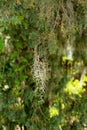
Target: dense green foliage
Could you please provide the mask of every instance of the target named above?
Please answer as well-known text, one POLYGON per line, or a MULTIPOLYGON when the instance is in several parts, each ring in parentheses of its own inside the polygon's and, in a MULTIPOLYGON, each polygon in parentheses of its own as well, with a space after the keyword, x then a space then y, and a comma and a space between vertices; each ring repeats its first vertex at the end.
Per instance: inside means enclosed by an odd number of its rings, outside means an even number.
POLYGON ((16 125, 25 126, 27 130, 83 130, 87 125, 87 0, 24 0, 2 0, 0 3, 0 130, 5 128, 6 126, 6 130, 13 130, 16 125))

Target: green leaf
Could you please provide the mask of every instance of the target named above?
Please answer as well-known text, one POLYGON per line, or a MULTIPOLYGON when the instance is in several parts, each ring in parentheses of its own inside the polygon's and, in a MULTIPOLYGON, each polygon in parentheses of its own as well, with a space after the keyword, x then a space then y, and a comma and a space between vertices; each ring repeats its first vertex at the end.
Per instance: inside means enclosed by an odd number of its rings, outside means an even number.
POLYGON ((11 56, 11 60, 12 59, 16 58, 19 54, 17 51, 14 51, 11 56))
POLYGON ((0 37, 0 51, 2 51, 4 47, 4 42, 3 38, 0 37))
POLYGON ((23 46, 21 42, 16 42, 16 46, 18 49, 22 49, 23 46))
POLYGON ((22 57, 21 60, 22 63, 27 63, 28 62, 26 58, 22 57))
POLYGON ((50 54, 56 54, 56 52, 58 48, 56 41, 56 39, 51 39, 48 44, 48 49, 50 54))
POLYGON ((29 39, 35 41, 38 39, 38 32, 34 32, 36 31, 32 32, 29 34, 29 39))

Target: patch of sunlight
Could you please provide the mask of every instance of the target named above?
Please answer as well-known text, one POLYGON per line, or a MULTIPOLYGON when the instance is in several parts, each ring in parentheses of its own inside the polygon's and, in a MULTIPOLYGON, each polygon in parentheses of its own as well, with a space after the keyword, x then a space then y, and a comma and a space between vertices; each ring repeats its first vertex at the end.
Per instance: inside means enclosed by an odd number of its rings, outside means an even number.
POLYGON ((84 74, 82 86, 85 86, 83 87, 87 86, 87 76, 85 75, 84 74))
POLYGON ((70 94, 68 95, 75 94, 81 96, 81 92, 82 93, 86 90, 82 87, 84 86, 80 86, 80 81, 76 79, 77 80, 72 81, 74 80, 72 79, 69 81, 68 82, 66 85, 65 92, 68 92, 70 94))
POLYGON ((6 85, 4 85, 3 90, 5 91, 9 89, 9 87, 6 83, 6 85))
POLYGON ((49 110, 50 118, 51 118, 58 115, 59 113, 58 109, 57 108, 53 106, 54 107, 50 107, 49 110))
POLYGON ((73 61, 73 58, 65 56, 63 56, 62 59, 63 62, 66 62, 66 60, 73 61))
POLYGON ((73 54, 72 48, 69 44, 67 47, 67 58, 68 60, 72 60, 73 54))
POLYGON ((85 87, 87 84, 87 83, 83 82, 82 85, 85 87))
POLYGON ((85 74, 83 78, 84 82, 87 82, 87 76, 85 74))
POLYGON ((66 108, 65 107, 64 103, 62 103, 62 109, 66 108))

